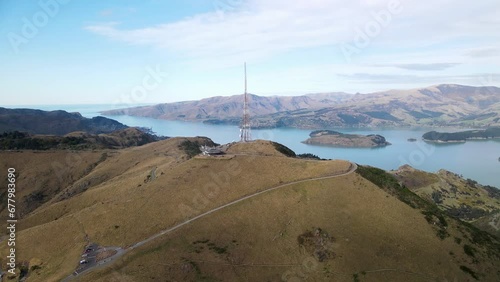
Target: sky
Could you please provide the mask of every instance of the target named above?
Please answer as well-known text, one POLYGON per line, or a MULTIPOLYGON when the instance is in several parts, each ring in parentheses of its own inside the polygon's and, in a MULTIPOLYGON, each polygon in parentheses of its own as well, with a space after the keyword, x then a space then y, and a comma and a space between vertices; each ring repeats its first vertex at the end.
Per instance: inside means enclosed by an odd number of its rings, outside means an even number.
POLYGON ((0 106, 19 105, 76 104, 138 104, 171 102, 240 94, 244 92, 244 61, 248 71, 248 92, 259 95, 297 95, 322 92, 368 93, 392 89, 410 89, 445 83, 481 86, 500 86, 500 2, 496 0, 467 1, 463 0, 252 0, 191 0, 175 1, 145 0, 141 1, 119 0, 98 1, 94 0, 1 0, 0 5, 0 106))

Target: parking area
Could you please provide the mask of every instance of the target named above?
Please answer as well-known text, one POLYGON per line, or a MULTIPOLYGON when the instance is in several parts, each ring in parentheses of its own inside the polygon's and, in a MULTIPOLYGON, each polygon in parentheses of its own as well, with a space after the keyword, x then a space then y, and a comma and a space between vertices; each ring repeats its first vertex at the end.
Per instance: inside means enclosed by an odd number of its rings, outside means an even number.
POLYGON ((96 265, 97 261, 96 256, 97 258, 98 250, 98 245, 94 243, 87 245, 86 247, 83 251, 80 258, 79 265, 75 271, 73 275, 77 275, 82 272, 96 265))

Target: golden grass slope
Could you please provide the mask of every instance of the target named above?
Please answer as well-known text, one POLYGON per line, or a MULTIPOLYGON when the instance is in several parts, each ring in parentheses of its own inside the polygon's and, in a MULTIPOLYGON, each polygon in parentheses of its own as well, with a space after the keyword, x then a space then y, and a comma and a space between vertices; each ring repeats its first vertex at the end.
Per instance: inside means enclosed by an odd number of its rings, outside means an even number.
MULTIPOLYGON (((204 138, 173 138, 138 147, 108 152, 107 158, 75 184, 70 186, 56 197, 31 213, 19 223, 18 261, 29 261, 35 258, 42 261, 42 267, 31 274, 27 281, 56 281, 68 276, 78 264, 79 254, 86 243, 86 238, 103 246, 117 246, 126 247, 131 245, 198 214, 255 192, 289 182, 340 173, 348 170, 351 163, 344 161, 323 162, 290 158, 280 156, 238 155, 226 160, 214 159, 188 159, 186 154, 179 149, 179 145, 186 140, 202 142, 204 138), (84 191, 73 191, 82 183, 88 183, 84 191)), ((5 243, 0 248, 2 254, 6 254, 5 243)), ((260 146, 272 146, 270 142, 262 142, 260 146)), ((261 148, 263 152, 270 149, 261 148)))
POLYGON ((284 156, 283 154, 277 151, 270 141, 260 140, 256 140, 248 143, 241 143, 237 142, 229 144, 227 151, 228 154, 242 154, 252 155, 275 156, 284 156))
MULTIPOLYGON (((45 202, 50 200, 57 194, 89 173, 102 157, 103 152, 95 151, 36 151, 26 150, 24 151, 0 151, 0 165, 1 175, 5 175, 8 168, 14 168, 16 172, 17 183, 16 200, 18 216, 23 217, 40 206, 45 202)), ((2 199, 4 199, 6 190, 2 188, 7 186, 7 177, 0 177, 0 183, 2 190, 2 199)), ((6 200, 0 203, 1 208, 0 212, 5 212, 6 200)))
POLYGON ((175 231, 131 252, 108 268, 80 277, 79 281, 173 281, 476 281, 459 267, 463 266, 474 271, 482 281, 498 281, 499 260, 489 259, 478 253, 474 259, 464 252, 464 244, 470 244, 459 230, 455 222, 451 222, 448 230, 452 236, 442 240, 437 237, 433 228, 419 211, 411 208, 356 174, 351 174, 343 177, 293 185, 289 187, 271 192, 216 212, 210 216, 175 231), (306 232, 320 228, 332 238, 331 243, 324 245, 332 255, 327 261, 319 262, 312 253, 298 243, 298 237, 306 232))
MULTIPOLYGON (((292 184, 235 204, 210 214, 129 252, 105 268, 77 277, 77 281, 400 281, 475 281, 473 275, 484 281, 497 281, 500 277, 500 260, 492 254, 489 258, 486 249, 478 240, 483 238, 473 234, 463 225, 447 217, 446 233, 450 235, 441 239, 436 235, 436 227, 417 209, 413 209, 356 173, 338 177, 292 184), (301 245, 298 237, 318 229, 328 235, 312 246, 301 245), (323 249, 328 255, 326 260, 319 262, 314 250, 323 249)), ((95 242, 102 246, 119 246, 125 248, 197 215, 259 191, 296 181, 340 174, 349 170, 351 164, 346 161, 320 161, 289 158, 273 152, 275 146, 269 141, 260 141, 230 146, 232 156, 227 158, 190 158, 178 147, 186 140, 203 143, 206 139, 199 138, 174 138, 137 147, 114 151, 79 181, 91 183, 85 190, 75 194, 63 190, 60 195, 71 194, 67 197, 56 198, 40 207, 18 222, 17 261, 36 261, 40 268, 31 270, 26 281, 59 281, 69 275, 77 267, 81 252, 88 241, 95 242)), ((6 243, 0 245, 1 262, 5 265, 6 243)))

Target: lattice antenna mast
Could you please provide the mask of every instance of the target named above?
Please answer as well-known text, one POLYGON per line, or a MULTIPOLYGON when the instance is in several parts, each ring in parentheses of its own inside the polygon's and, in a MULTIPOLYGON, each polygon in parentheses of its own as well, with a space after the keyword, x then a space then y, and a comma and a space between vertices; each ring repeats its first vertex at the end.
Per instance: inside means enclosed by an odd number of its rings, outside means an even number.
POLYGON ((244 65, 245 85, 244 100, 243 115, 242 126, 240 130, 240 141, 242 142, 246 142, 251 141, 250 117, 249 114, 248 107, 248 103, 247 82, 246 63, 246 61, 244 65))

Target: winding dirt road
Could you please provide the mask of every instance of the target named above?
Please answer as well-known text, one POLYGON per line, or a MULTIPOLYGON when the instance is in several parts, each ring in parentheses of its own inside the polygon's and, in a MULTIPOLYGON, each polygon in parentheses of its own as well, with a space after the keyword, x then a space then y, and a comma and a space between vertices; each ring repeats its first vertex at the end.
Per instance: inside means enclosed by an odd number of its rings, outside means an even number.
POLYGON ((194 221, 220 210, 236 204, 246 200, 278 189, 296 184, 307 182, 340 177, 348 175, 356 171, 357 167, 356 163, 351 163, 349 170, 343 173, 327 176, 307 179, 295 181, 273 187, 243 197, 218 207, 198 215, 181 223, 160 232, 150 237, 136 243, 128 248, 124 249, 117 247, 105 247, 108 249, 113 249, 117 251, 116 254, 77 274, 72 274, 61 281, 65 282, 70 281, 78 276, 80 276, 103 267, 110 264, 117 259, 128 252, 173 231, 193 222, 194 221))

